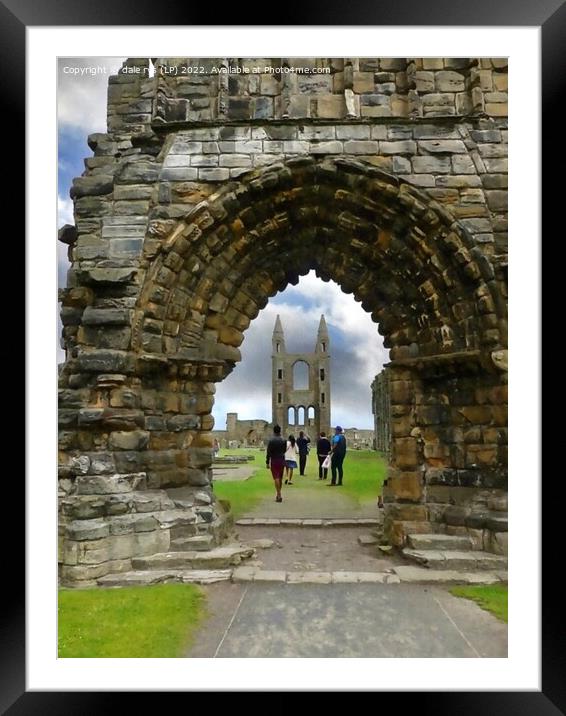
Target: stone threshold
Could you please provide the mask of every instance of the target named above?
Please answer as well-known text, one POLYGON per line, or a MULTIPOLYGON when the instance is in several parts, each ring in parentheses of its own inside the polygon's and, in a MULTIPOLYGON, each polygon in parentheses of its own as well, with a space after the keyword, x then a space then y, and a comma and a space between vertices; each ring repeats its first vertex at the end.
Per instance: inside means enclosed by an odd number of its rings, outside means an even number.
POLYGON ((263 518, 241 518, 234 523, 238 526, 278 526, 301 527, 350 527, 371 526, 380 525, 383 520, 376 518, 322 518, 318 519, 308 518, 263 518))
POLYGON ((477 572, 469 573, 404 566, 395 566, 391 572, 305 571, 264 570, 256 567, 243 566, 230 569, 206 570, 141 570, 133 572, 111 574, 97 580, 98 586, 107 587, 139 586, 166 583, 183 583, 210 584, 223 581, 231 581, 235 583, 245 583, 328 584, 366 584, 371 583, 392 585, 404 583, 421 584, 489 584, 507 582, 507 572, 477 572))

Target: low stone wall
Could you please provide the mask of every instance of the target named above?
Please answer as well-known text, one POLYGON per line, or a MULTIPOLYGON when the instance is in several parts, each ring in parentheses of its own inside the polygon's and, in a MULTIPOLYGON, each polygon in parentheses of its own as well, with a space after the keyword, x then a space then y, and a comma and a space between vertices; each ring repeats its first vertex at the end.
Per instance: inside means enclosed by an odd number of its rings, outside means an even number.
POLYGON ((109 476, 83 476, 74 480, 67 493, 59 492, 59 574, 61 583, 68 586, 95 586, 97 578, 111 573, 131 571, 133 559, 168 551, 174 539, 202 534, 212 534, 218 543, 226 536, 232 523, 231 515, 227 515, 219 502, 214 503, 208 492, 185 488, 180 496, 173 496, 165 490, 144 490, 146 479, 144 473, 128 476, 123 475, 109 476))
POLYGON ((253 455, 236 455, 232 456, 218 456, 213 459, 213 465, 217 464, 221 465, 226 464, 238 464, 250 462, 253 462, 255 458, 253 455))
POLYGON ((430 502, 422 505, 406 504, 394 504, 386 505, 386 529, 393 546, 405 547, 407 534, 432 533, 467 536, 471 539, 474 550, 483 550, 501 555, 507 555, 508 534, 507 493, 502 490, 478 490, 472 487, 447 487, 436 491, 435 499, 444 501, 430 502))

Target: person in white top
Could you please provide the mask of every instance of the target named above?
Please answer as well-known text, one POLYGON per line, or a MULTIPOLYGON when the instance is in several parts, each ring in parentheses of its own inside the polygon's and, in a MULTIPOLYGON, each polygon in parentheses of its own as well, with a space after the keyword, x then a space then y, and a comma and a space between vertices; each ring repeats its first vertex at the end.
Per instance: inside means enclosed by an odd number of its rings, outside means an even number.
POLYGON ((287 441, 287 448, 285 454, 285 465, 286 475, 285 484, 293 485, 292 481, 293 471, 298 465, 299 451, 294 436, 290 435, 287 441))

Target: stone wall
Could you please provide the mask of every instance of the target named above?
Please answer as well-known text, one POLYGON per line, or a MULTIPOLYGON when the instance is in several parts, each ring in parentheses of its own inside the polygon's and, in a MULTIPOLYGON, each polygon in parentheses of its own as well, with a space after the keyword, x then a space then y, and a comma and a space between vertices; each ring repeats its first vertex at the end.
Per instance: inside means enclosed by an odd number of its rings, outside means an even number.
POLYGON ((391 414, 390 397, 389 374, 386 368, 377 374, 371 386, 372 396, 372 410, 374 418, 375 449, 389 456, 391 448, 391 414))
MULTIPOLYGON (((350 449, 354 449, 371 450, 376 448, 374 446, 375 442, 375 434, 373 430, 350 428, 344 428, 344 434, 346 438, 348 447, 350 449)), ((333 431, 329 434, 332 435, 333 431)))
MULTIPOLYGON (((109 79, 108 132, 88 137, 94 155, 85 159, 85 173, 73 182, 75 225, 62 228, 59 238, 68 244, 72 265, 61 297, 65 364, 60 377, 60 494, 73 503, 69 521, 101 519, 106 540, 118 543, 116 516, 138 513, 137 493, 153 491, 157 535, 167 528, 168 490, 187 487, 194 502, 176 508, 205 523, 195 510, 195 492, 210 494, 214 385, 228 375, 238 360, 245 330, 271 297, 310 270, 350 291, 378 324, 391 357, 391 466, 386 508, 392 532, 403 539, 405 522, 438 520, 444 504, 428 487, 502 490, 506 485, 506 356, 507 178, 506 63, 502 60, 365 59, 316 61, 329 75, 240 77, 208 74, 172 77, 163 70, 184 64, 158 61, 155 76, 148 76, 149 59, 127 60, 121 73, 109 79)), ((65 580, 86 579, 74 557, 77 530, 65 520, 65 580)), ((100 550, 101 569, 121 569, 118 559, 110 547, 100 550)))
POLYGON ((227 413, 226 430, 215 430, 210 433, 213 439, 218 439, 220 446, 225 448, 230 447, 230 443, 238 443, 245 447, 252 446, 259 446, 263 445, 265 440, 271 436, 271 426, 267 421, 259 419, 240 420, 237 413, 227 413))
POLYGON ((324 314, 320 319, 313 351, 308 353, 289 353, 286 348, 284 331, 279 315, 277 317, 272 337, 272 424, 277 424, 281 427, 283 436, 297 435, 302 431, 314 442, 321 431, 330 433, 332 400, 331 387, 330 340, 324 314), (295 384, 295 369, 298 363, 304 364, 307 372, 305 385, 295 384))

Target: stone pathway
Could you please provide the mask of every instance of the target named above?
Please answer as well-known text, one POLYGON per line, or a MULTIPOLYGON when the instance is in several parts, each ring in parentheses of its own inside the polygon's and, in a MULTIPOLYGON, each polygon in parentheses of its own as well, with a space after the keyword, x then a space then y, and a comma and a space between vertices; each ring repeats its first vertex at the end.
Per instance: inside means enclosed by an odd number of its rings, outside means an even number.
POLYGON ((409 658, 413 657, 448 658, 507 657, 507 626, 471 602, 455 598, 443 589, 410 585, 364 584, 224 584, 206 586, 210 618, 197 634, 194 645, 185 656, 192 658, 303 658, 316 657, 409 658))
POLYGON ((326 490, 323 482, 318 491, 285 488, 283 504, 266 499, 252 512, 236 521, 237 539, 256 549, 256 557, 232 569, 231 576, 222 582, 205 586, 210 617, 197 635, 194 646, 186 655, 190 658, 351 657, 382 658, 393 657, 470 658, 507 656, 507 626, 472 602, 453 597, 444 586, 450 583, 486 583, 506 579, 506 574, 464 573, 408 565, 401 555, 380 552, 374 534, 382 522, 382 511, 370 504, 361 509, 338 488, 326 490), (443 586, 429 586, 437 581, 443 586))
MULTIPOLYGON (((237 524, 237 532, 240 541, 252 545, 258 543, 257 556, 251 566, 267 570, 291 571, 316 571, 385 572, 397 564, 404 564, 402 559, 382 555, 375 545, 360 545, 359 538, 368 535, 368 526, 341 527, 310 527, 270 525, 265 527, 257 525, 241 527, 237 524), (268 540, 273 546, 266 548, 259 547, 259 540, 268 540)), ((250 566, 250 562, 246 562, 245 566, 250 566)))
POLYGON ((218 481, 222 482, 229 481, 243 481, 248 479, 257 471, 257 467, 244 465, 230 466, 231 465, 213 466, 213 481, 218 481))
MULTIPOLYGON (((444 559, 445 570, 410 564, 402 554, 380 550, 378 546, 383 513, 374 503, 361 507, 340 488, 326 489, 327 484, 307 475, 307 479, 297 477, 295 486, 284 488, 284 503, 278 504, 270 496, 236 522, 232 545, 190 552, 191 540, 177 540, 176 551, 136 560, 137 572, 104 576, 98 583, 108 586, 170 582, 198 583, 206 591, 209 617, 198 633, 187 658, 298 657, 457 657, 505 657, 507 652, 507 626, 469 600, 453 598, 445 586, 455 583, 493 583, 508 578, 503 565, 490 573, 479 571, 454 570, 444 559)), ((435 554, 452 547, 465 548, 457 538, 417 536, 413 549, 438 566, 435 554)), ((226 472, 251 472, 251 467, 236 467, 226 472)), ((466 564, 470 563, 470 552, 465 552, 466 564)))
POLYGON ((313 518, 317 519, 326 518, 380 518, 380 511, 376 506, 376 502, 371 502, 360 505, 339 487, 328 487, 329 480, 320 481, 307 473, 306 477, 294 477, 292 486, 283 486, 282 490, 283 498, 283 503, 276 503, 271 495, 265 499, 250 513, 244 514, 242 518, 313 518))

